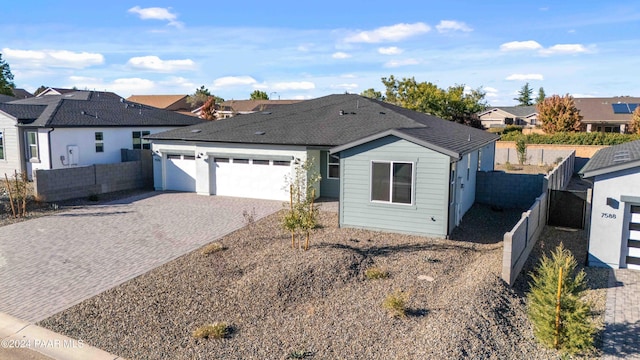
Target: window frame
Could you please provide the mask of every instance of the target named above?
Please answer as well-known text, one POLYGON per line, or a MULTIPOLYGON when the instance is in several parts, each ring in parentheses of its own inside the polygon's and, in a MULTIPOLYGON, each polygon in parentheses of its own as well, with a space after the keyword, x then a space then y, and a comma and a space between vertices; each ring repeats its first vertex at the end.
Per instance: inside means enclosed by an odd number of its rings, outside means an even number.
POLYGON ((327 175, 327 179, 340 179, 340 158, 338 154, 332 154, 328 152, 327 153, 327 159, 326 157, 327 166, 326 171, 327 175), (337 167, 337 172, 338 176, 337 177, 333 177, 332 178, 330 169, 333 167, 337 167), (332 162, 332 157, 337 157, 337 162, 332 162))
POLYGON ((415 180, 416 174, 415 161, 395 160, 370 160, 370 171, 369 175, 370 185, 369 194, 371 203, 378 204, 396 205, 405 206, 415 206, 415 180), (408 203, 394 201, 394 195, 393 191, 394 185, 394 164, 407 164, 411 165, 410 196, 410 202, 408 203), (389 187, 388 192, 389 200, 377 200, 373 199, 373 188, 374 184, 373 169, 375 163, 388 164, 389 166, 389 187))
POLYGON ((40 158, 39 157, 40 153, 39 151, 39 147, 38 130, 25 130, 27 158, 31 162, 39 162, 40 158), (31 139, 30 136, 32 133, 34 137, 35 143, 31 143, 31 139), (33 156, 33 150, 35 147, 35 156, 33 156))
POLYGON ((132 131, 132 147, 134 150, 138 149, 142 150, 143 149, 151 149, 151 142, 147 139, 143 139, 144 136, 150 135, 150 131, 146 130, 139 130, 137 131, 132 131), (136 139, 139 139, 139 144, 136 144, 136 139), (135 136, 138 135, 137 137, 135 136))
POLYGON ((95 148, 95 152, 98 153, 104 153, 104 132, 100 131, 96 131, 95 133, 94 131, 95 148), (100 134, 100 139, 98 139, 98 134, 100 134))
POLYGON ((6 160, 5 152, 4 139, 4 133, 5 135, 4 129, 0 129, 0 160, 6 160))

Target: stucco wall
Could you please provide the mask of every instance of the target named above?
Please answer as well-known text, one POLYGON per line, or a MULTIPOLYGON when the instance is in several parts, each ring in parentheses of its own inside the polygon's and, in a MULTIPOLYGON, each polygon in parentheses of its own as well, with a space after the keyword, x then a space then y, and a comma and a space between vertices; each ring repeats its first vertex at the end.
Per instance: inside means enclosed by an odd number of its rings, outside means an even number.
POLYGON ((624 225, 626 204, 621 200, 621 196, 631 196, 640 197, 640 168, 634 168, 595 177, 593 192, 590 238, 589 243, 589 265, 617 268, 621 265, 622 249, 626 246, 624 225))

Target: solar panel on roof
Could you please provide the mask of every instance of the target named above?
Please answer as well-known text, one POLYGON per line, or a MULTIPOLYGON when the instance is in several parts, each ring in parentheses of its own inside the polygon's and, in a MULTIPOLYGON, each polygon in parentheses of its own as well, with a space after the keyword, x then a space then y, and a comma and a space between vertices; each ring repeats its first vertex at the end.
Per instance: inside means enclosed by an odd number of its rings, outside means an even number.
POLYGON ((631 112, 627 103, 614 103, 616 104, 611 104, 613 109, 614 114, 630 114, 631 112))
POLYGON ((635 110, 639 105, 640 104, 628 104, 630 112, 633 113, 635 110))

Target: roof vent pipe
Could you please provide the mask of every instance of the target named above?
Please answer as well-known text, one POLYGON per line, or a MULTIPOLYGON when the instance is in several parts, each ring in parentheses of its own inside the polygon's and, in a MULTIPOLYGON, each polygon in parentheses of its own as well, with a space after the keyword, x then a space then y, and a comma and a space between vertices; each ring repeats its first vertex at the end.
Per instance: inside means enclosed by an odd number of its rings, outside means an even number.
POLYGON ((344 110, 340 110, 339 113, 339 115, 342 115, 340 116, 344 115, 344 110))

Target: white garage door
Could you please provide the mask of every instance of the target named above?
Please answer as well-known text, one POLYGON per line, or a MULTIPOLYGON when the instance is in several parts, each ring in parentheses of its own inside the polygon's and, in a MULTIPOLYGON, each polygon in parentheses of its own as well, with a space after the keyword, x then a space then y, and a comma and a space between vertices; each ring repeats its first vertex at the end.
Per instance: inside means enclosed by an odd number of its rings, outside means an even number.
POLYGON ((196 192, 196 175, 195 156, 190 155, 168 154, 166 162, 165 189, 169 190, 191 192, 196 192))
POLYGON ((627 250, 628 248, 626 259, 627 268, 640 270, 640 205, 630 205, 630 214, 629 218, 630 220, 628 225, 629 235, 627 242, 627 250))
POLYGON ((213 186, 213 193, 217 195, 276 200, 289 200, 289 194, 285 184, 286 177, 291 175, 291 160, 278 160, 262 158, 253 158, 246 156, 244 157, 215 157, 211 163, 211 174, 210 178, 213 186))

